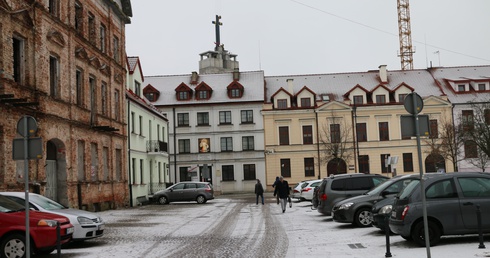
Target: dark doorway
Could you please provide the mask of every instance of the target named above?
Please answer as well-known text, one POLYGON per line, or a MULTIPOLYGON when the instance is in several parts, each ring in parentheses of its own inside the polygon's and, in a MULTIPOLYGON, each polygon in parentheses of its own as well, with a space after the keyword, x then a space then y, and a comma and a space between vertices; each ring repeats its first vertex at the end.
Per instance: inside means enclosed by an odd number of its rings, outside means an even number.
POLYGON ((347 168, 346 164, 344 160, 339 158, 335 158, 331 160, 330 160, 327 165, 327 175, 329 176, 333 174, 343 174, 347 173, 347 168))

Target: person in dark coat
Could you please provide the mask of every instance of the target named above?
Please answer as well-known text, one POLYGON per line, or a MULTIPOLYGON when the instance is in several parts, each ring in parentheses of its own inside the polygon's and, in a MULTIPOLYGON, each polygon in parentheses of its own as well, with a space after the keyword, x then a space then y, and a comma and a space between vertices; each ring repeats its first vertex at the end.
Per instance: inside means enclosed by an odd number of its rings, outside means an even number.
POLYGON ((279 181, 276 185, 275 188, 274 192, 274 196, 278 196, 280 200, 282 210, 283 214, 285 212, 289 196, 290 191, 288 183, 282 176, 280 176, 279 181))
MULTIPOLYGON (((280 183, 280 181, 279 176, 277 176, 275 181, 272 186, 275 190, 275 186, 279 183, 280 183)), ((279 203, 279 197, 277 194, 276 199, 278 205, 279 203)))
POLYGON ((256 205, 258 205, 259 196, 261 197, 261 201, 264 206, 264 195, 263 197, 264 190, 262 185, 259 179, 257 179, 257 182, 255 186, 256 201, 256 205))

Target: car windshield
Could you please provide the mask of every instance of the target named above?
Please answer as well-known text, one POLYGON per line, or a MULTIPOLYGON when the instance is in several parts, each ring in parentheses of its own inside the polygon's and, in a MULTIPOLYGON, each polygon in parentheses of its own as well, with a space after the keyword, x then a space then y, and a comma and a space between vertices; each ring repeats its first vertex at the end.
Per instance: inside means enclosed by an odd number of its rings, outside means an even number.
POLYGON ((51 210, 66 209, 66 207, 50 199, 43 196, 37 195, 30 195, 29 198, 30 202, 31 202, 41 207, 46 210, 51 210))
POLYGON ((400 199, 404 199, 408 198, 415 188, 419 185, 420 181, 419 179, 415 179, 409 183, 397 196, 400 199))
POLYGON ((3 196, 0 196, 0 212, 6 213, 8 212, 12 212, 21 211, 25 210, 25 207, 3 196))
POLYGON ((376 195, 378 194, 391 184, 394 182, 391 180, 387 180, 382 183, 376 186, 371 190, 365 193, 365 195, 376 195))

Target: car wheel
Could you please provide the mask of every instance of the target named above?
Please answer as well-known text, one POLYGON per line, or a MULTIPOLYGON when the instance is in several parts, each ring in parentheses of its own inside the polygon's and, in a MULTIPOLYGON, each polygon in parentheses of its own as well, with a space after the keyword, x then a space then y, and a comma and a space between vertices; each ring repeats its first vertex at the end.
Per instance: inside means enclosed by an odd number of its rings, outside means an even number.
POLYGON ((158 200, 159 204, 167 204, 168 202, 168 201, 167 197, 163 196, 159 197, 158 200))
POLYGON ((24 236, 20 234, 13 234, 4 238, 4 239, 1 244, 1 257, 26 257, 26 251, 25 236, 24 236))
MULTIPOLYGON (((412 238, 414 242, 421 246, 426 246, 425 241, 424 225, 423 221, 421 221, 416 224, 411 233, 412 238)), ((429 242, 430 246, 436 245, 440 240, 441 234, 441 230, 437 224, 433 222, 429 221, 428 224, 429 242)))
POLYGON ((372 223, 371 210, 367 208, 360 208, 356 213, 354 217, 354 224, 359 227, 367 227, 372 225, 372 223))
POLYGON ((199 195, 198 197, 197 195, 196 201, 197 203, 202 204, 206 203, 206 201, 207 201, 205 197, 201 195, 199 195))

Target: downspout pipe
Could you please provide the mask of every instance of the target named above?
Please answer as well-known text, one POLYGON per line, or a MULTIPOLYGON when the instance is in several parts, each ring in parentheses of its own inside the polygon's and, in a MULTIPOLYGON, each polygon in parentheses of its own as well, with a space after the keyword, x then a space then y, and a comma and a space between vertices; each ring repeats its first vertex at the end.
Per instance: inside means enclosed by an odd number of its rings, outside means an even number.
POLYGON ((174 164, 174 182, 172 183, 176 183, 177 181, 177 163, 176 159, 177 157, 177 153, 176 142, 177 144, 176 135, 177 137, 176 130, 176 116, 175 107, 171 110, 173 110, 173 143, 174 164))
POLYGON ((316 135, 317 141, 316 139, 317 144, 317 148, 318 164, 318 179, 321 179, 321 164, 320 159, 321 161, 320 152, 320 147, 319 132, 319 128, 318 113, 316 109, 315 111, 316 129, 316 135))
POLYGON ((127 104, 128 102, 127 108, 128 112, 127 116, 128 126, 128 181, 129 191, 130 203, 130 207, 133 207, 133 201, 132 184, 132 180, 131 173, 132 175, 131 156, 131 130, 131 125, 132 121, 130 119, 131 111, 130 106, 130 102, 129 98, 125 97, 127 98, 127 104))

